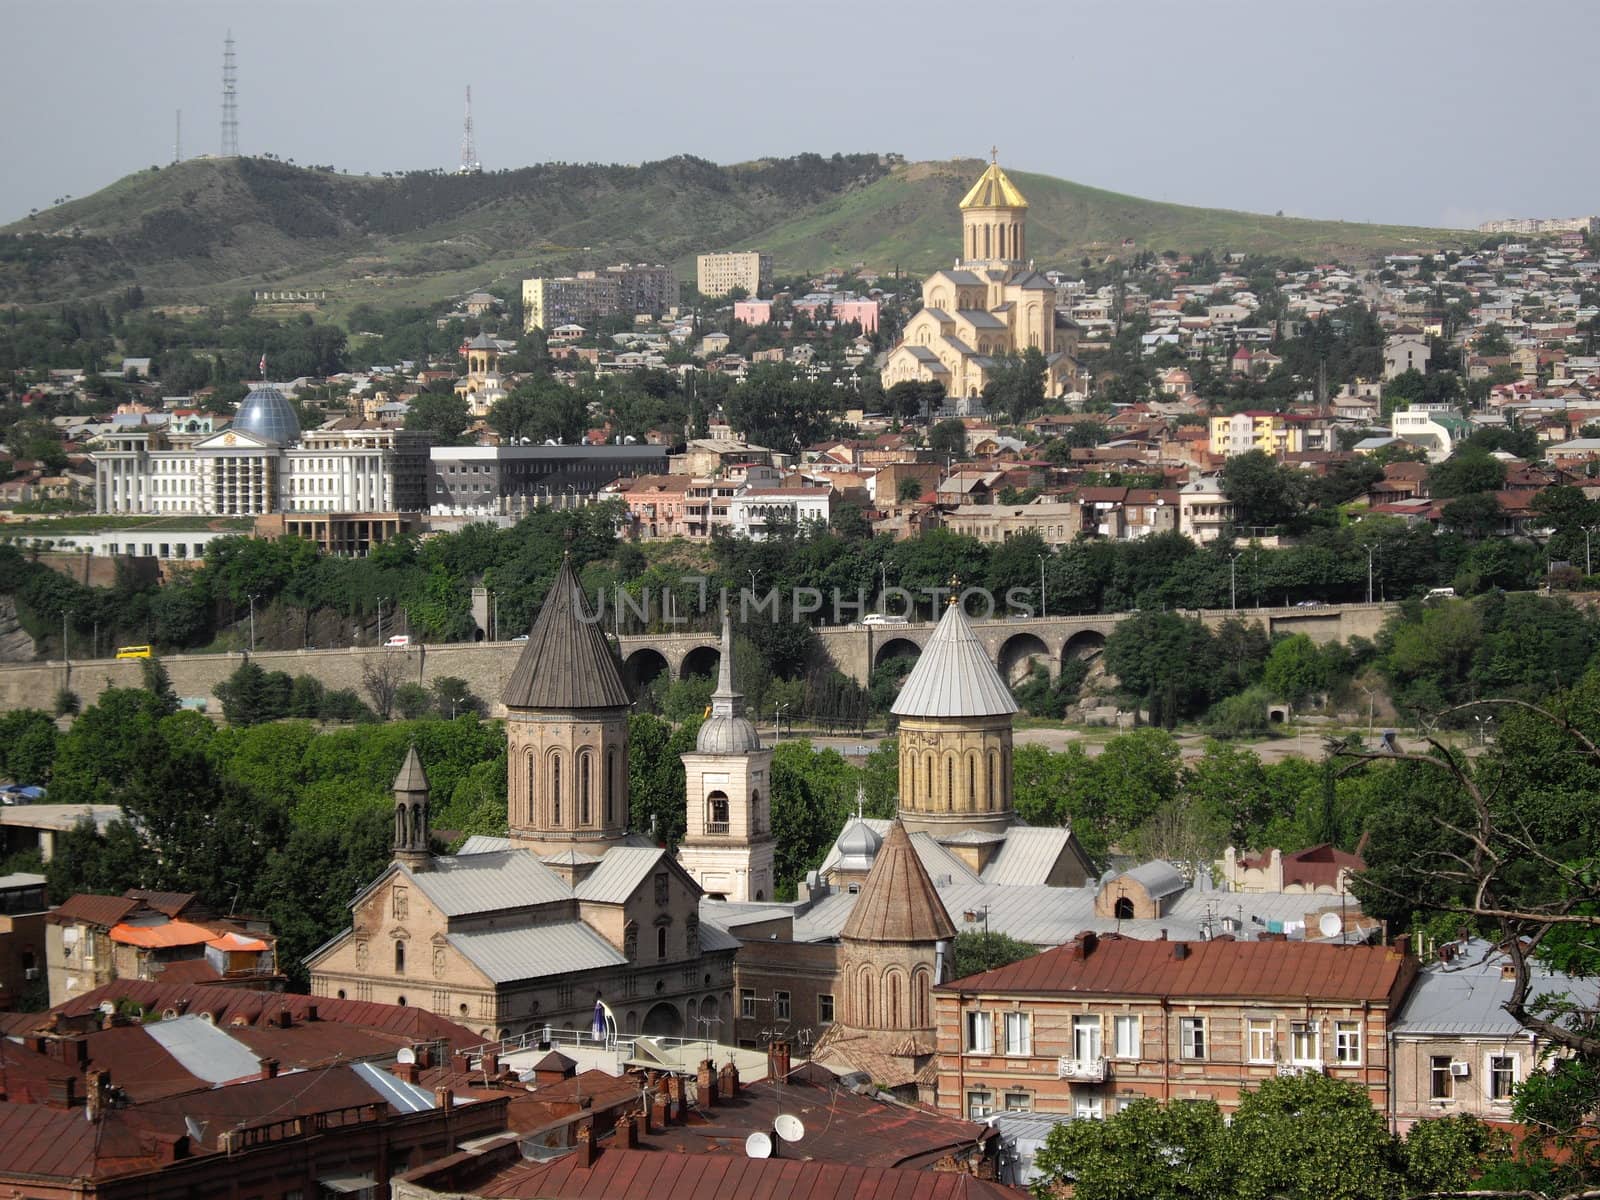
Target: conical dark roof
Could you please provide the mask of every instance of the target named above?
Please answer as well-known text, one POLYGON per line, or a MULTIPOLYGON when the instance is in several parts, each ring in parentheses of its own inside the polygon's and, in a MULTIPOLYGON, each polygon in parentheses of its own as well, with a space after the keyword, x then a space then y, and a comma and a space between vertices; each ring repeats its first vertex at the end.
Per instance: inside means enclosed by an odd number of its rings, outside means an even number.
POLYGON ((590 612, 570 560, 564 559, 501 698, 509 709, 550 708, 625 708, 631 703, 604 634, 590 612))
POLYGON ((901 821, 892 822, 842 931, 842 939, 860 941, 930 943, 953 938, 957 932, 901 821))
POLYGON ((391 789, 396 792, 419 792, 429 790, 429 782, 419 756, 413 743, 409 748, 391 789))

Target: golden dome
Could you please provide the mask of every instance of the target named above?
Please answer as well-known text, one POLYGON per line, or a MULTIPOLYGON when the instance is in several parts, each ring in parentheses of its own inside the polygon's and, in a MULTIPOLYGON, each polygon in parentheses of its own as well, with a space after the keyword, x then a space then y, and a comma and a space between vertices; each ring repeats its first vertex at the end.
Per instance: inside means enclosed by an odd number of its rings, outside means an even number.
POLYGON ((959 207, 964 210, 971 208, 1027 208, 1028 202, 996 162, 992 162, 961 201, 959 207))

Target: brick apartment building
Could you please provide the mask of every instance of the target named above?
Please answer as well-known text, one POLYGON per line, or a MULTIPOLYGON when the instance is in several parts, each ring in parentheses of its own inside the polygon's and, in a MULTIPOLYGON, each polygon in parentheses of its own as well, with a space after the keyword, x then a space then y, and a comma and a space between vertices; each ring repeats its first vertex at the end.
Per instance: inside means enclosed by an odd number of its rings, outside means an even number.
POLYGON ((1392 947, 1320 944, 1275 940, 1149 941, 1087 933, 1041 955, 937 987, 938 1107, 978 1118, 1003 1109, 1108 1116, 1136 1099, 1211 1099, 1231 1113, 1242 1092, 1275 1075, 1317 1070, 1364 1087, 1378 1110, 1387 1111, 1389 1096, 1388 1028, 1419 970, 1403 938, 1392 947))

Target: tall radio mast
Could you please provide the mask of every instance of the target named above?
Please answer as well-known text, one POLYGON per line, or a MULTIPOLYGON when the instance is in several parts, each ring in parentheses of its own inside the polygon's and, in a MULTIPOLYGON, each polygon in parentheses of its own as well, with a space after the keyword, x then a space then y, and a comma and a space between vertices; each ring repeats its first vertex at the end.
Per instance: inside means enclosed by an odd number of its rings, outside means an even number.
POLYGON ((458 174, 472 174, 481 173, 481 165, 477 157, 472 116, 471 91, 469 84, 466 89, 465 110, 461 148, 461 158, 458 174))
POLYGON ((230 29, 227 34, 224 45, 222 84, 221 153, 223 157, 238 156, 238 135, 236 73, 234 42, 230 29))

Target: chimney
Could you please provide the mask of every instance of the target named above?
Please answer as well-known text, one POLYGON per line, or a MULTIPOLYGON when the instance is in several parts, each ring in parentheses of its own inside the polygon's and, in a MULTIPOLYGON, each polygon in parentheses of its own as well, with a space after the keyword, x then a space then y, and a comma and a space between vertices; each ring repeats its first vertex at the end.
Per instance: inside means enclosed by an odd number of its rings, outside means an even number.
POLYGON ((638 1145, 638 1132, 632 1114, 625 1113, 618 1117, 616 1124, 616 1143, 625 1149, 636 1149, 638 1145))
POLYGON ((1400 934, 1394 938, 1394 947, 1397 954, 1403 958, 1409 956, 1411 945, 1411 938, 1409 934, 1400 934))
POLYGON ((683 1079, 675 1073, 667 1076, 668 1106, 668 1119, 675 1123, 680 1123, 685 1116, 683 1079))
POLYGON ((769 1044, 768 1053, 768 1078, 775 1080, 785 1079, 788 1075, 790 1070, 790 1046, 787 1041, 775 1040, 769 1044))
POLYGON ((103 1070, 89 1072, 86 1078, 86 1117, 92 1122, 100 1119, 106 1108, 110 1086, 110 1074, 103 1070))
POLYGON ((737 1069, 734 1063, 731 1061, 724 1064, 719 1073, 718 1080, 718 1095, 724 1099, 730 1100, 738 1096, 739 1088, 739 1078, 737 1069))
POLYGON ((1164 941, 1168 940, 1168 930, 1165 928, 1161 928, 1159 940, 1164 941))
POLYGON ((70 1109, 76 1107, 79 1097, 78 1078, 73 1075, 50 1082, 50 1107, 70 1109))
POLYGON ((576 1140, 576 1147, 579 1165, 586 1168, 594 1164, 596 1154, 591 1121, 586 1121, 577 1129, 576 1140))
POLYGON ((497 1077, 499 1073, 498 1053, 494 1051, 484 1051, 481 1056, 481 1069, 491 1079, 497 1077))
POLYGON ((280 1008, 277 1014, 277 1023, 278 1027, 286 1029, 291 1027, 293 1023, 293 1019, 290 1009, 286 1006, 280 1008))
POLYGON ((451 1088, 435 1088, 434 1093, 436 1108, 443 1110, 454 1108, 454 1096, 451 1088))
POLYGON ((1189 954, 1189 948, 1186 942, 1178 941, 1173 944, 1173 959, 1180 961, 1185 960, 1189 954))
POLYGON ((698 1063, 696 1079, 700 1105, 709 1107, 716 1104, 718 1100, 717 1078, 715 1066, 712 1060, 708 1058, 698 1063))
POLYGON ((647 1133, 651 1131, 661 1132, 665 1130, 668 1124, 668 1098, 666 1092, 660 1090, 651 1093, 651 1108, 646 1128, 647 1133))
POLYGON ((156 1160, 163 1165, 189 1158, 189 1140, 186 1134, 163 1132, 159 1132, 152 1135, 156 1160))
POLYGON ((418 1064, 412 1063, 396 1063, 391 1069, 391 1074, 403 1082, 414 1085, 418 1082, 418 1064))
POLYGON ((269 1057, 261 1059, 260 1068, 260 1078, 264 1080, 275 1079, 278 1075, 280 1066, 279 1059, 269 1057))
POLYGON ((315 1022, 319 1020, 318 1005, 312 1004, 306 1007, 304 1015, 304 1020, 308 1022, 315 1022))
POLYGON ((450 1063, 452 1071, 459 1073, 469 1073, 471 1066, 469 1054, 459 1051, 452 1054, 450 1063))

